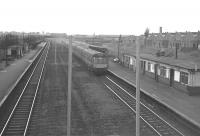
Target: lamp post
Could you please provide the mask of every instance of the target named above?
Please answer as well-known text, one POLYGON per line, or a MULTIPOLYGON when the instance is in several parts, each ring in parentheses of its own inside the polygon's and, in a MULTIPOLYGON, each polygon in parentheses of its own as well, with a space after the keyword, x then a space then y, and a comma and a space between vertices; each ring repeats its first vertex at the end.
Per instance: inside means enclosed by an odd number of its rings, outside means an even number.
POLYGON ((138 36, 136 39, 136 136, 140 136, 140 46, 138 36))
POLYGON ((67 103, 67 136, 70 136, 71 128, 71 89, 72 73, 72 36, 70 36, 69 39, 69 44, 68 48, 69 50, 68 54, 69 52, 68 67, 68 88, 67 103))
POLYGON ((175 59, 179 58, 178 57, 178 47, 179 43, 177 41, 177 34, 176 32, 175 39, 175 59))
POLYGON ((120 58, 120 54, 119 49, 121 45, 122 39, 120 34, 119 38, 118 47, 118 60, 120 58))
POLYGON ((9 40, 8 34, 5 34, 4 36, 4 40, 5 52, 6 62, 6 66, 8 66, 8 58, 7 54, 8 50, 8 44, 6 43, 8 43, 10 39, 9 40))

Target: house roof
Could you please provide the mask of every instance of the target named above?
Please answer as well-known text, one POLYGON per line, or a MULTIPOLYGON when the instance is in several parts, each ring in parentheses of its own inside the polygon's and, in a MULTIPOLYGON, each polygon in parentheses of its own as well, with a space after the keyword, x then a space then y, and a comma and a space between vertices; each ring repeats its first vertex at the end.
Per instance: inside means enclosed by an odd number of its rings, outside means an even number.
MULTIPOLYGON (((140 55, 141 59, 143 59, 155 62, 162 64, 171 66, 172 67, 180 68, 190 70, 200 70, 200 65, 199 63, 195 63, 188 60, 173 59, 168 57, 156 57, 155 55, 147 54, 142 54, 140 55)), ((134 57, 136 57, 135 54, 134 57)))
POLYGON ((158 57, 148 54, 142 54, 141 57, 142 58, 158 62, 164 64, 176 67, 184 68, 185 69, 192 70, 199 69, 200 71, 200 64, 196 63, 186 60, 174 59, 167 57, 158 57))

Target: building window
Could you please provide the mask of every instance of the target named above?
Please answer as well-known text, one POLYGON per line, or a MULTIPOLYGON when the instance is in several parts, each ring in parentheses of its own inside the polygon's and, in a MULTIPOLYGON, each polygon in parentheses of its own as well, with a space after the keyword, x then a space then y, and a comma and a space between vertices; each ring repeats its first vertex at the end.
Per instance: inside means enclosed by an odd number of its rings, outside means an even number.
POLYGON ((125 64, 129 64, 129 58, 130 60, 129 56, 125 56, 125 64))
POLYGON ((129 55, 127 63, 130 64, 130 57, 129 55))
POLYGON ((166 73, 167 71, 165 66, 160 66, 160 76, 165 77, 166 77, 166 73))
POLYGON ((150 62, 148 62, 147 65, 147 71, 154 73, 154 64, 153 64, 150 62))
POLYGON ((154 73, 155 71, 155 65, 153 64, 151 64, 151 72, 154 73))
POLYGON ((130 59, 130 65, 134 65, 134 58, 132 56, 130 59))
POLYGON ((185 72, 180 72, 180 82, 187 85, 188 83, 188 78, 189 74, 185 72))
POLYGON ((169 78, 170 74, 170 69, 167 68, 166 71, 166 78, 169 78))
POLYGON ((174 81, 180 82, 180 72, 178 71, 174 71, 174 81))

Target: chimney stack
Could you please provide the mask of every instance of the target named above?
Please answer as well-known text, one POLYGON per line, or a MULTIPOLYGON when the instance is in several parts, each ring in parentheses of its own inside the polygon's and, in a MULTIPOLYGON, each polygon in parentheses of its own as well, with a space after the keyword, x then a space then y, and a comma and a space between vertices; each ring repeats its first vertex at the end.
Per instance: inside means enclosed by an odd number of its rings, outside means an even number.
POLYGON ((160 27, 160 34, 162 34, 162 27, 160 27))

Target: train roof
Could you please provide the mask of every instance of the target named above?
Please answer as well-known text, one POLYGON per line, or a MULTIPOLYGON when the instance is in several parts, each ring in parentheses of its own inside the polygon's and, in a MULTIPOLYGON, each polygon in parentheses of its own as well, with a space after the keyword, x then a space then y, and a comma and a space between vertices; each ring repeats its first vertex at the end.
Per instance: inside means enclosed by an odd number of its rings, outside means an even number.
POLYGON ((89 48, 103 53, 108 53, 108 49, 104 47, 98 46, 89 45, 89 48))
POLYGON ((80 42, 76 41, 75 43, 80 44, 84 46, 97 48, 101 49, 108 50, 106 47, 94 45, 89 44, 84 42, 80 42))
MULTIPOLYGON (((158 62, 160 64, 167 65, 173 67, 182 68, 180 69, 185 69, 193 71, 196 70, 200 71, 200 65, 199 63, 195 63, 190 61, 177 59, 174 59, 166 57, 157 57, 153 55, 149 54, 141 54, 141 59, 147 60, 155 62, 158 62)), ((134 56, 136 59, 136 55, 133 55, 127 54, 124 56, 128 55, 126 56, 134 56)))
POLYGON ((89 47, 89 44, 82 42, 77 41, 73 42, 73 43, 80 46, 89 47))
POLYGON ((91 49, 87 47, 82 45, 81 43, 81 45, 76 43, 77 44, 73 44, 73 46, 74 46, 90 54, 90 55, 99 56, 103 56, 105 55, 101 52, 96 51, 91 49))
POLYGON ((107 50, 107 48, 105 47, 94 45, 89 45, 89 47, 91 47, 103 49, 107 50))

